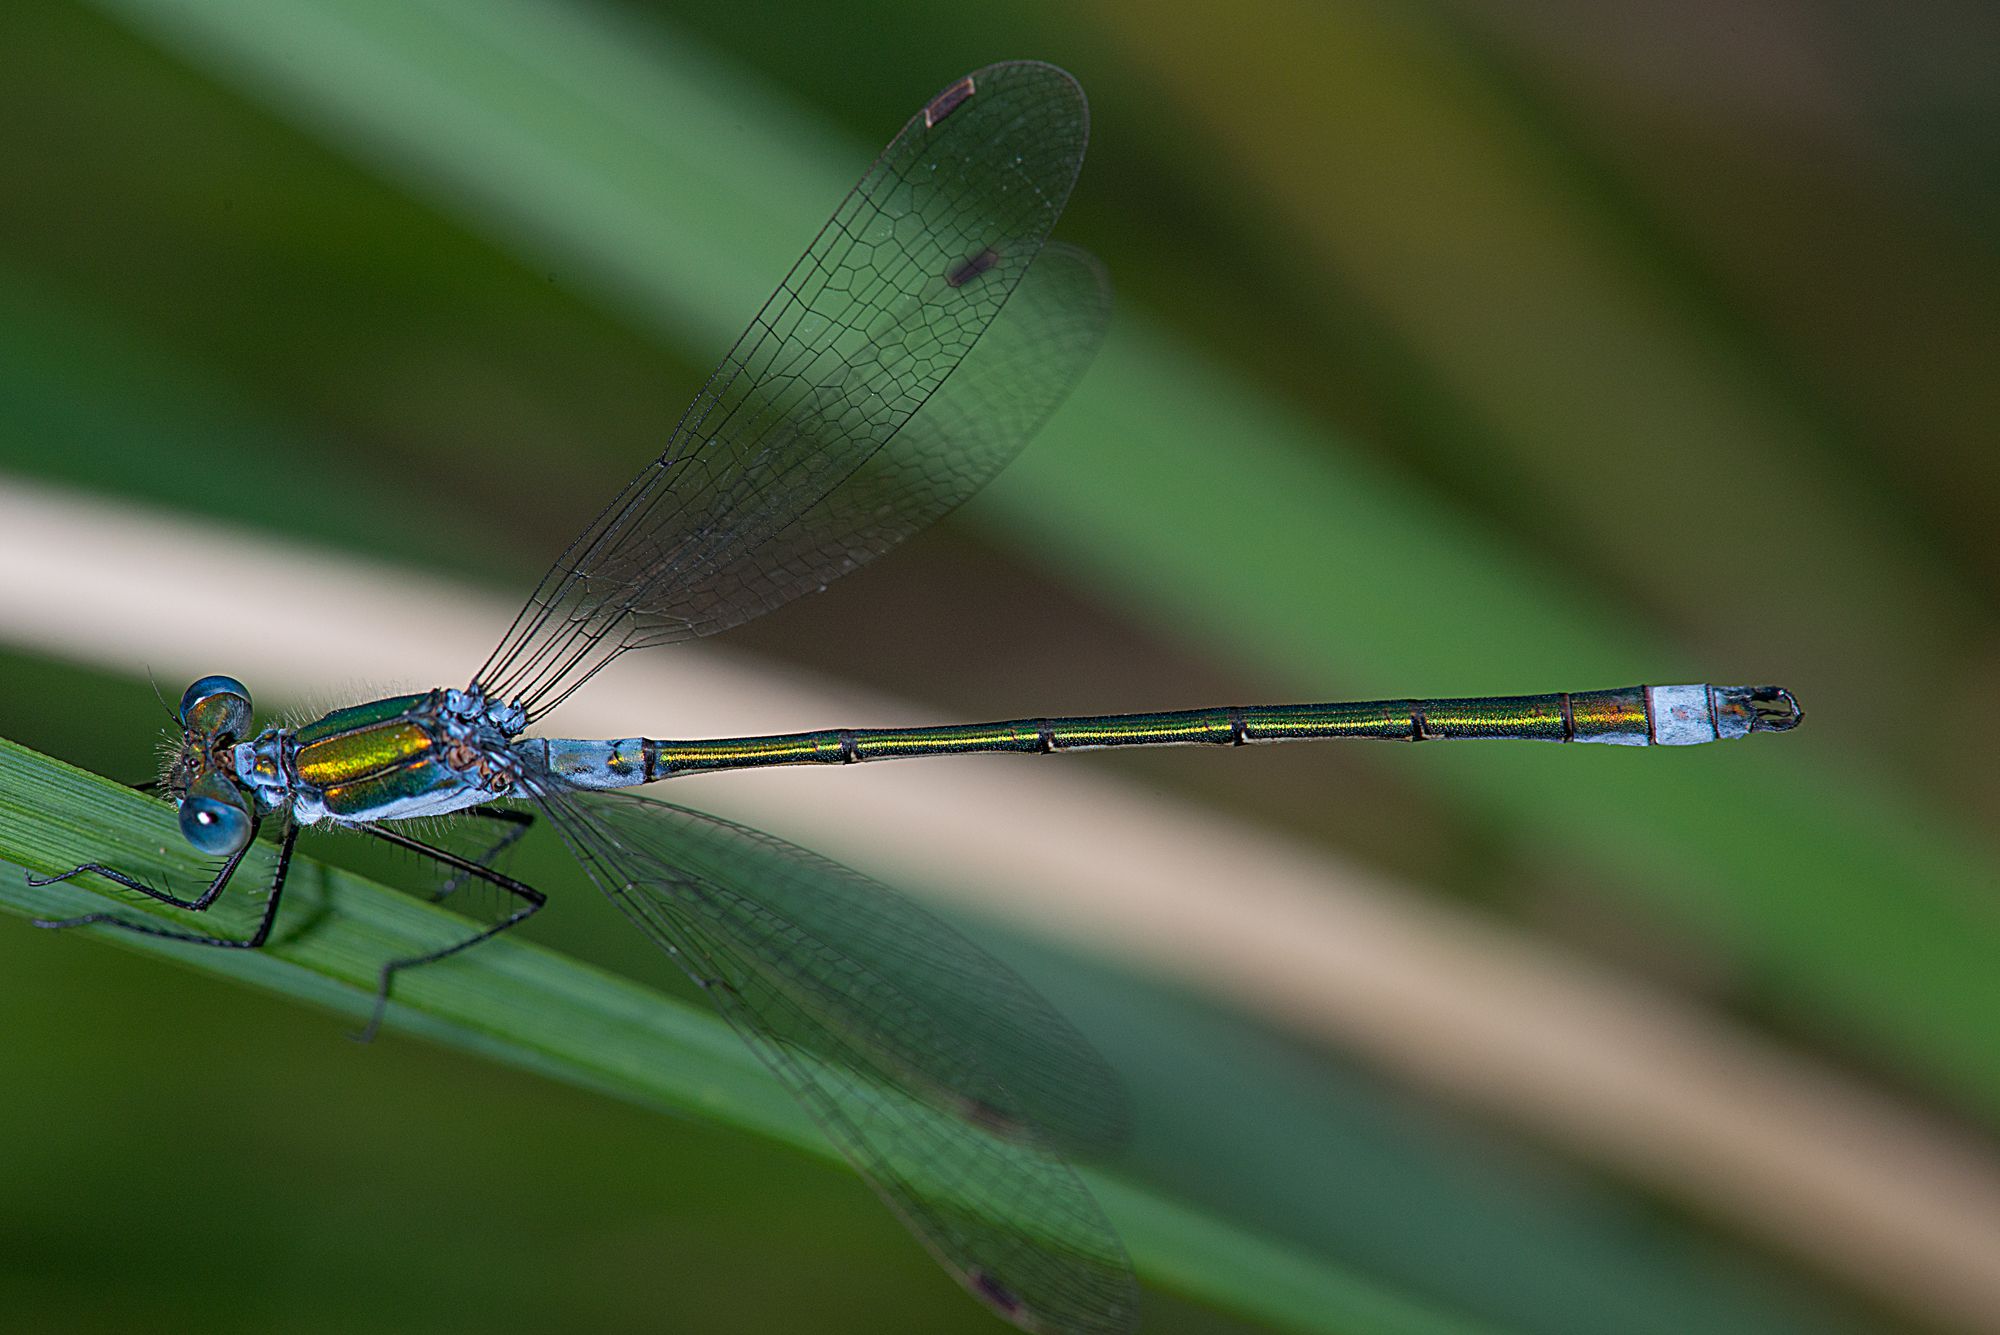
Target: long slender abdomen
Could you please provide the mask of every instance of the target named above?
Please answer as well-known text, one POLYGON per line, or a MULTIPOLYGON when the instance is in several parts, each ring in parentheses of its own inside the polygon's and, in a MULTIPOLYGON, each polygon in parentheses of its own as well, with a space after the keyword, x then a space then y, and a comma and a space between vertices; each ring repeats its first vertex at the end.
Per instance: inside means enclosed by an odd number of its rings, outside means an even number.
POLYGON ((1110 747, 1191 744, 1233 745, 1356 737, 1408 741, 1506 739, 1604 743, 1635 746, 1693 744, 1789 730, 1803 717, 1793 697, 1782 688, 1686 685, 1530 696, 1231 707, 1156 713, 1021 720, 908 729, 834 729, 750 737, 683 740, 524 739, 516 745, 537 767, 583 789, 626 787, 687 773, 801 764, 841 764, 892 758, 995 752, 1041 753, 1110 747))

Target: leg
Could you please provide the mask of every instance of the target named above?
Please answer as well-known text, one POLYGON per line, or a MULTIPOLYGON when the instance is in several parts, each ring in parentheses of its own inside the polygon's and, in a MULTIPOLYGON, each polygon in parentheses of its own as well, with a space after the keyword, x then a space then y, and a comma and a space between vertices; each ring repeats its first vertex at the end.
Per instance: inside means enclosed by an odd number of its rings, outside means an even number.
MULTIPOLYGON (((531 812, 509 807, 481 806, 468 809, 460 814, 477 817, 504 824, 509 827, 498 840, 472 861, 483 866, 489 865, 524 836, 536 819, 531 812)), ((430 898, 433 903, 441 902, 457 891, 467 878, 468 872, 456 871, 430 898)))
POLYGON ((389 961, 381 968, 375 1005, 366 1027, 354 1036, 358 1041, 372 1041, 382 1022, 395 974, 404 969, 435 963, 466 950, 524 922, 546 904, 545 894, 472 860, 429 845, 379 825, 361 825, 356 829, 396 846, 428 857, 464 875, 475 877, 496 886, 520 900, 522 905, 506 918, 461 941, 423 955, 389 961))
MULTIPOLYGON (((53 877, 39 877, 29 873, 26 878, 27 885, 37 888, 66 881, 85 873, 95 873, 124 887, 173 906, 197 912, 207 910, 220 895, 254 842, 254 834, 252 840, 228 858, 204 892, 192 899, 183 899, 166 890, 147 885, 126 874, 99 863, 85 863, 53 877)), ((35 926, 57 928, 78 925, 87 921, 115 921, 100 913, 73 920, 36 920, 35 926)))
MULTIPOLYGON (((179 898, 168 891, 145 884, 126 874, 99 863, 80 864, 66 872, 50 877, 39 877, 30 872, 25 874, 26 885, 36 888, 63 882, 86 873, 94 873, 136 892, 183 909, 202 911, 208 908, 220 894, 251 844, 247 842, 244 848, 231 856, 202 894, 191 900, 179 898)), ((35 925, 43 927, 64 927, 85 921, 81 919, 72 921, 36 921, 35 925)), ((156 780, 134 785, 134 791, 149 792, 161 786, 156 780)))
MULTIPOLYGON (((267 894, 264 912, 251 937, 244 939, 202 935, 127 920, 102 911, 67 919, 53 920, 35 919, 35 927, 58 929, 100 924, 148 936, 221 948, 258 949, 266 944, 280 904, 298 828, 295 824, 288 824, 282 838, 277 863, 267 894)), ((252 840, 226 862, 208 888, 193 900, 184 900, 98 864, 85 864, 59 876, 46 878, 29 877, 29 885, 41 886, 65 881, 85 871, 93 871, 121 885, 178 907, 198 912, 207 910, 217 899, 254 842, 254 833, 252 840)))

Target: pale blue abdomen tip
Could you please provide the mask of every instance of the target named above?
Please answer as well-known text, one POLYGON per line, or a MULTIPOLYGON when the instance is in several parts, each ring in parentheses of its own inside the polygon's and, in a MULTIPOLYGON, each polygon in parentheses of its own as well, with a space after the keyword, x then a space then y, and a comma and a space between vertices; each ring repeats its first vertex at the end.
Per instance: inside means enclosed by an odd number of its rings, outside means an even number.
POLYGON ((1795 727, 1803 718, 1803 712, 1790 692, 1778 686, 1715 686, 1697 684, 1647 687, 1647 702, 1653 743, 1660 745, 1685 745, 1740 738, 1755 732, 1783 732, 1795 727))

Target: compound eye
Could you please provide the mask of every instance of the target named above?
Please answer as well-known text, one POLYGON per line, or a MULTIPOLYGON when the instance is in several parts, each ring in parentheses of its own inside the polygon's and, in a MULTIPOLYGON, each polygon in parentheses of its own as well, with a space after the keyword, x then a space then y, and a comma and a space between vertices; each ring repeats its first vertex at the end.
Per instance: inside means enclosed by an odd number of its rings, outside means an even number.
POLYGON ((248 731, 252 716, 249 692, 240 681, 225 675, 211 675, 194 682, 184 694, 179 713, 182 725, 190 731, 217 737, 240 737, 248 731))
POLYGON ((241 794, 233 785, 217 776, 208 775, 196 781, 179 808, 179 824, 184 837, 199 851, 210 856, 229 856, 244 848, 254 832, 254 822, 241 794))

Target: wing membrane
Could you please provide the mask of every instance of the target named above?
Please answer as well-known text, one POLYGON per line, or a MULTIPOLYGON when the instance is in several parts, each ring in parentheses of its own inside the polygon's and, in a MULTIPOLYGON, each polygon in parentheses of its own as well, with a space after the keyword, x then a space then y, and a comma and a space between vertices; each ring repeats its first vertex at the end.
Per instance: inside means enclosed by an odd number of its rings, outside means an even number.
POLYGON ((622 651, 710 634, 765 612, 866 562, 960 503, 1007 463, 1061 400, 1093 353, 1109 307, 1101 273, 1081 252, 1065 251, 1035 263, 1079 170, 1088 128, 1082 90, 1053 66, 1017 61, 980 70, 911 120, 864 176, 686 411, 663 454, 620 493, 548 573, 476 679, 492 695, 542 713, 622 651))
POLYGON ((1092 1335, 1129 1331, 1136 1321, 1136 1286, 1122 1248, 1089 1191, 1056 1150, 1061 1144, 1107 1144, 1123 1132, 1123 1109, 1114 1079, 1080 1036, 1018 978, 945 925, 875 882, 771 836, 678 807, 622 793, 583 793, 541 781, 543 805, 590 873, 636 924, 679 962, 890 1207, 975 1296, 1024 1329, 1092 1335))

